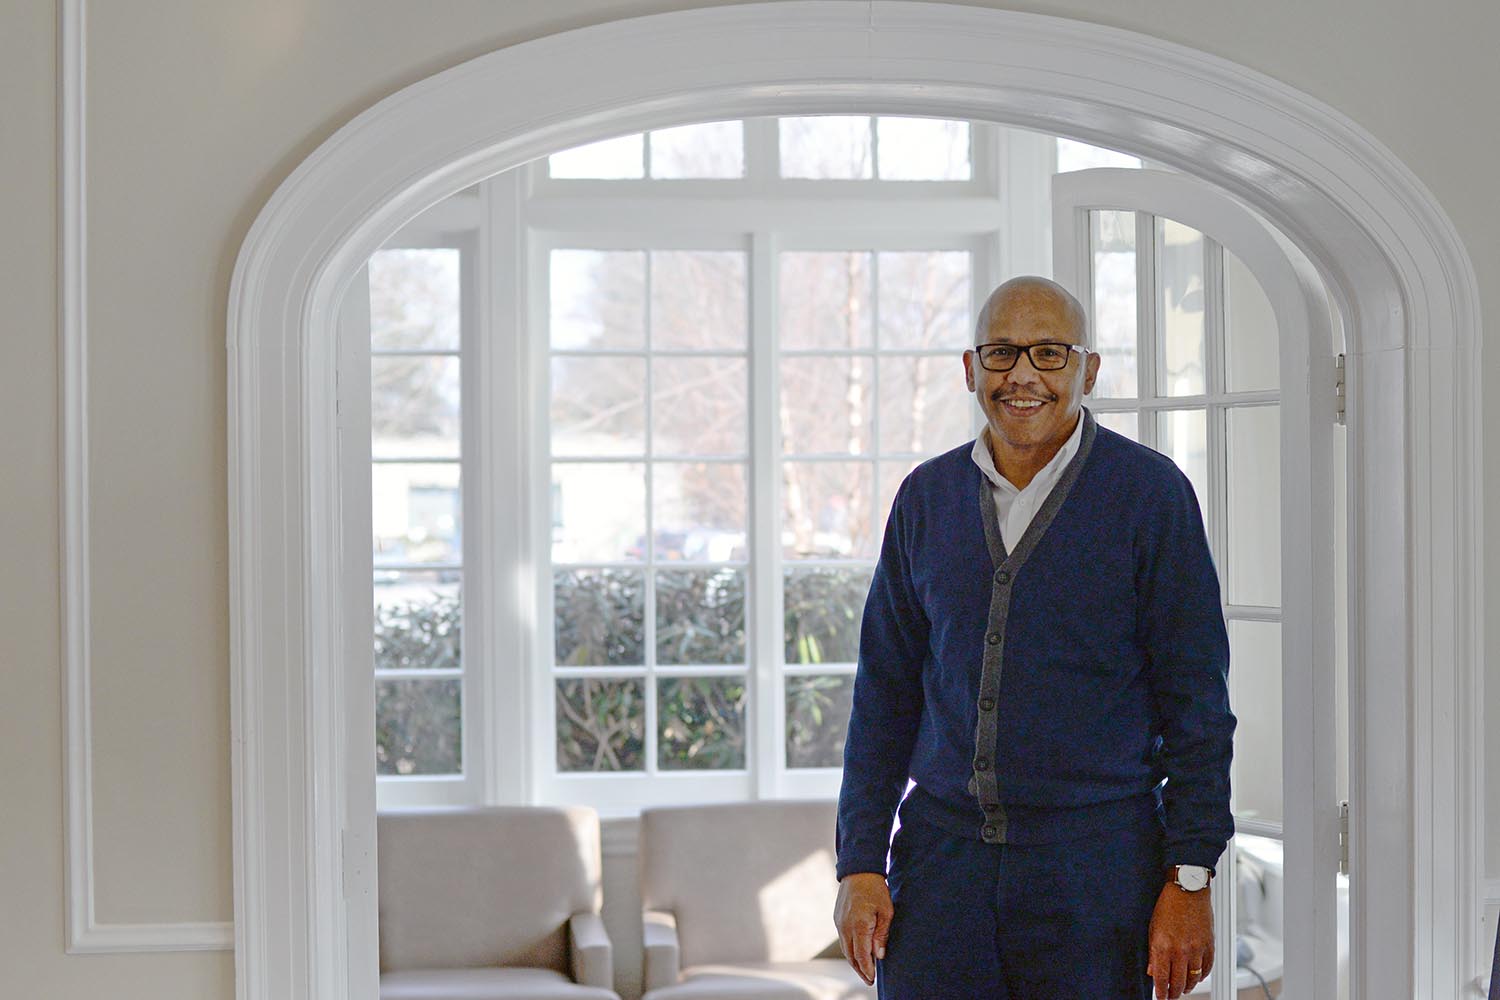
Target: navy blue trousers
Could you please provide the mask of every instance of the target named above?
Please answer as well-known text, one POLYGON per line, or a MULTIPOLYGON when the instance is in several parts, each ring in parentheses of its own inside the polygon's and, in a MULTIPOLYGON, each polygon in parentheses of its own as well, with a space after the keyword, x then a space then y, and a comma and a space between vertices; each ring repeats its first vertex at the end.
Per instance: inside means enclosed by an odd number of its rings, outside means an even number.
POLYGON ((876 961, 879 1000, 1151 1000, 1152 980, 1146 975, 1150 918, 1164 882, 1161 822, 1154 814, 1132 826, 1059 843, 1040 845, 996 845, 953 834, 918 819, 904 820, 893 841, 889 884, 895 908, 884 959, 876 961))

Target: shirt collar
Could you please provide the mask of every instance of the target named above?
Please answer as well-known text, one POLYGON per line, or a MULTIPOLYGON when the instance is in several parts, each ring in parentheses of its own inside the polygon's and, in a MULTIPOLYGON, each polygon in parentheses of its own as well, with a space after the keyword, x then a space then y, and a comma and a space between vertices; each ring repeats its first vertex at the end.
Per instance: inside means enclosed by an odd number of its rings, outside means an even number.
MULTIPOLYGON (((1066 465, 1079 450, 1084 422, 1084 408, 1081 407, 1073 432, 1051 460, 1033 478, 1028 487, 1051 480, 1066 465)), ((975 441, 972 450, 972 459, 993 486, 1018 494, 1021 490, 997 471, 989 445, 990 435, 989 427, 985 426, 975 441)))

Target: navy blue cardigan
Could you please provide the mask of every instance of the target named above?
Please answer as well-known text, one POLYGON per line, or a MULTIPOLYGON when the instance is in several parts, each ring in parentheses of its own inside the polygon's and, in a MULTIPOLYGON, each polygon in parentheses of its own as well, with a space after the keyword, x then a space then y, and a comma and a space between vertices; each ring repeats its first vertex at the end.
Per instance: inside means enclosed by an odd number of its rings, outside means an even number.
POLYGON ((1012 553, 1000 544, 987 482, 971 458, 972 442, 921 464, 901 485, 891 513, 864 613, 837 822, 837 875, 885 871, 893 817, 910 777, 917 785, 902 807, 950 830, 992 842, 1044 843, 1114 828, 1164 805, 1166 863, 1213 866, 1234 830, 1228 799, 1233 727, 1227 692, 1228 646, 1217 580, 1193 488, 1171 459, 1097 425, 1085 408, 1085 435, 1077 455, 1012 553))

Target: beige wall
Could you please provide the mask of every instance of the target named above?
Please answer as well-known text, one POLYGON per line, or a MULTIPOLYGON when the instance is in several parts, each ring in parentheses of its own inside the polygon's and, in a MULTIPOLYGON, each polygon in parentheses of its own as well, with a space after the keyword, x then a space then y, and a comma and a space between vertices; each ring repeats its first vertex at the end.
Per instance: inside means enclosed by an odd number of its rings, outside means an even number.
MULTIPOLYGON (((408 83, 495 48, 583 24, 692 5, 658 0, 453 0, 439 5, 382 0, 275 0, 228 5, 181 0, 134 0, 89 4, 89 273, 96 863, 99 918, 110 921, 227 920, 231 911, 229 810, 225 310, 234 257, 255 214, 291 169, 352 115, 408 83)), ((232 960, 227 953, 64 957, 61 665, 59 613, 59 357, 56 318, 56 11, 41 0, 0 0, 0 427, 0 531, 1 739, 5 750, 0 789, 0 992, 19 996, 197 998, 232 996, 232 960)), ((1500 200, 1493 194, 1500 139, 1493 126, 1500 6, 1475 0, 1409 4, 1401 0, 1264 0, 1255 4, 1189 0, 1071 0, 1008 5, 1138 29, 1255 67, 1338 107, 1394 150, 1425 182, 1457 224, 1478 272, 1487 316, 1500 316, 1500 200)), ((1489 688, 1488 876, 1500 879, 1500 669, 1491 667, 1489 688)), ((1491 427, 1485 451, 1485 482, 1500 488, 1500 427, 1491 427)), ((1500 525, 1492 524, 1486 555, 1500 556, 1500 525)), ((1499 585, 1491 587, 1488 618, 1500 621, 1499 585)), ((1500 629, 1490 629, 1487 653, 1500 652, 1500 629)), ((1500 371, 1500 350, 1490 350, 1484 370, 1500 371)))

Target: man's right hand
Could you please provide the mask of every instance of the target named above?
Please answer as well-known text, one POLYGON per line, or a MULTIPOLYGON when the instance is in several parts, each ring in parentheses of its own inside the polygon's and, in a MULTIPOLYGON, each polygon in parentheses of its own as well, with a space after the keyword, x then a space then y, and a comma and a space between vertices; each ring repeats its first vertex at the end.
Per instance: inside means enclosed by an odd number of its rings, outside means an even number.
POLYGON ((876 978, 875 959, 884 959, 886 942, 893 913, 893 905, 884 876, 877 873, 855 873, 845 877, 840 883, 834 915, 843 954, 867 985, 873 985, 876 978))

